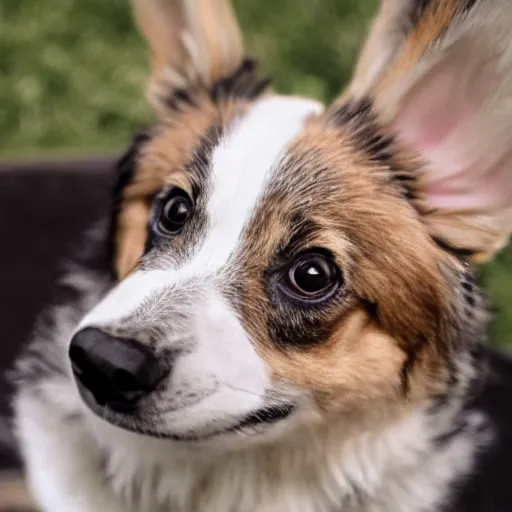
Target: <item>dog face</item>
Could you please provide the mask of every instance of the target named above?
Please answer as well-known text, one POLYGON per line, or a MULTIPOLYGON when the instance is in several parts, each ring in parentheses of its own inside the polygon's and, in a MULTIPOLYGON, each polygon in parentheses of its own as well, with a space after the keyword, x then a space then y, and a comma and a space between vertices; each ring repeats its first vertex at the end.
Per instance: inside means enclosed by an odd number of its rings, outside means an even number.
POLYGON ((131 172, 123 177, 116 232, 116 263, 120 282, 80 323, 71 342, 70 355, 79 389, 87 404, 108 422, 137 432, 184 442, 244 444, 285 437, 291 430, 319 426, 334 421, 357 422, 369 417, 392 418, 446 390, 457 354, 481 331, 480 299, 467 264, 489 259, 511 234, 512 176, 509 170, 512 132, 507 125, 512 56, 500 50, 508 35, 512 11, 505 1, 494 4, 491 16, 486 2, 435 1, 413 7, 412 2, 384 3, 353 81, 344 94, 326 109, 313 100, 278 96, 258 77, 253 62, 244 60, 239 32, 227 2, 141 0, 136 6, 141 27, 148 38, 153 53, 153 74, 147 91, 160 120, 139 139, 122 164, 131 172))

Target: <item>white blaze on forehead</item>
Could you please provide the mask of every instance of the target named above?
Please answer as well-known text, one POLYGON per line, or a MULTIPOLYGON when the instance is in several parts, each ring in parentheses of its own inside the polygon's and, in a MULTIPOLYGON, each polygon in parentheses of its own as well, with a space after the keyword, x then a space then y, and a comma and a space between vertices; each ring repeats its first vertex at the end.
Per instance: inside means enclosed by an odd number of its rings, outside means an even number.
POLYGON ((298 135, 308 117, 322 110, 322 106, 317 102, 300 98, 284 97, 275 96, 261 100, 253 106, 247 115, 234 124, 213 152, 210 175, 211 182, 207 206, 208 228, 206 239, 196 255, 194 265, 209 271, 222 267, 233 253, 251 216, 268 180, 291 141, 298 135))
POLYGON ((96 306, 83 318, 75 330, 77 332, 82 329, 89 326, 99 327, 108 325, 132 314, 137 308, 141 306, 142 302, 154 293, 176 282, 178 273, 176 271, 154 270, 146 272, 137 271, 125 279, 120 283, 96 306))
POLYGON ((257 101, 244 117, 234 122, 213 152, 210 164, 210 185, 207 194, 206 212, 208 221, 206 237, 191 259, 176 269, 137 272, 120 283, 107 298, 84 318, 79 328, 89 325, 103 325, 131 314, 150 295, 172 285, 177 285, 192 278, 211 275, 224 266, 234 252, 259 199, 264 192, 266 183, 292 140, 298 135, 308 117, 321 112, 324 107, 318 102, 302 98, 273 96, 257 101))

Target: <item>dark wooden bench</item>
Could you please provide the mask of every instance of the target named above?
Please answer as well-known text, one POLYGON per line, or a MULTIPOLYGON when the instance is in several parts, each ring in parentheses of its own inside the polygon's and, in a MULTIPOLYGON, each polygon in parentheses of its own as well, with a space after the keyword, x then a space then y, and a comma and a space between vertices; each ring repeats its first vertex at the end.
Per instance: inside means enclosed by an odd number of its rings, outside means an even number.
MULTIPOLYGON (((8 410, 10 388, 3 374, 11 365, 20 348, 29 338, 37 315, 51 297, 60 262, 82 231, 107 210, 113 166, 116 156, 69 161, 65 160, 0 163, 0 375, 0 415, 5 415, 8 410)), ((14 463, 13 455, 0 447, 0 470, 14 463)))

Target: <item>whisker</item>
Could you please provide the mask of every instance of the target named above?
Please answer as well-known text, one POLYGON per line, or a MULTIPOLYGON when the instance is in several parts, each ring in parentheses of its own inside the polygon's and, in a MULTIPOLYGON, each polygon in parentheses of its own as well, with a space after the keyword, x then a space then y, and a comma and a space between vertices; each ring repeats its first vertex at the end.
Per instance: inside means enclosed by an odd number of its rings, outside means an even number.
POLYGON ((221 385, 234 391, 245 393, 263 399, 268 398, 268 394, 263 394, 252 392, 248 390, 230 385, 222 382, 220 382, 221 385))

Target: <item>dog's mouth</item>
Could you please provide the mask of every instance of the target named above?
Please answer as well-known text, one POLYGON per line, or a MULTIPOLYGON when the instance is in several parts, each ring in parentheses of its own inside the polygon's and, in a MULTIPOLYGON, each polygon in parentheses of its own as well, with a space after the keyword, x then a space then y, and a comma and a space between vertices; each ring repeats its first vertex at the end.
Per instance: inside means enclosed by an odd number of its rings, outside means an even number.
POLYGON ((254 432, 254 429, 269 427, 289 417, 295 411, 295 405, 291 404, 278 404, 263 407, 252 412, 233 424, 225 428, 214 430, 186 433, 181 434, 162 431, 140 425, 131 418, 111 410, 107 407, 102 409, 102 411, 96 411, 103 419, 114 425, 129 431, 146 436, 185 442, 200 442, 232 434, 240 434, 246 432, 254 432))
MULTIPOLYGON (((203 428, 196 431, 181 433, 169 432, 159 428, 153 428, 152 421, 148 421, 148 413, 151 418, 151 411, 142 412, 141 408, 121 406, 115 401, 110 401, 102 403, 92 396, 91 392, 78 379, 77 384, 79 393, 87 406, 94 414, 109 423, 119 428, 143 435, 180 441, 198 442, 231 434, 240 433, 256 434, 269 427, 288 418, 296 410, 296 405, 288 401, 282 401, 265 405, 241 417, 225 421, 226 427, 215 429, 215 424, 210 428, 203 428)), ((185 415, 191 406, 180 409, 181 414, 185 415)))
POLYGON ((241 431, 245 429, 261 426, 275 424, 289 417, 294 410, 294 406, 290 403, 285 405, 275 406, 268 406, 255 411, 246 416, 246 417, 237 424, 223 431, 219 432, 219 434, 241 431))

